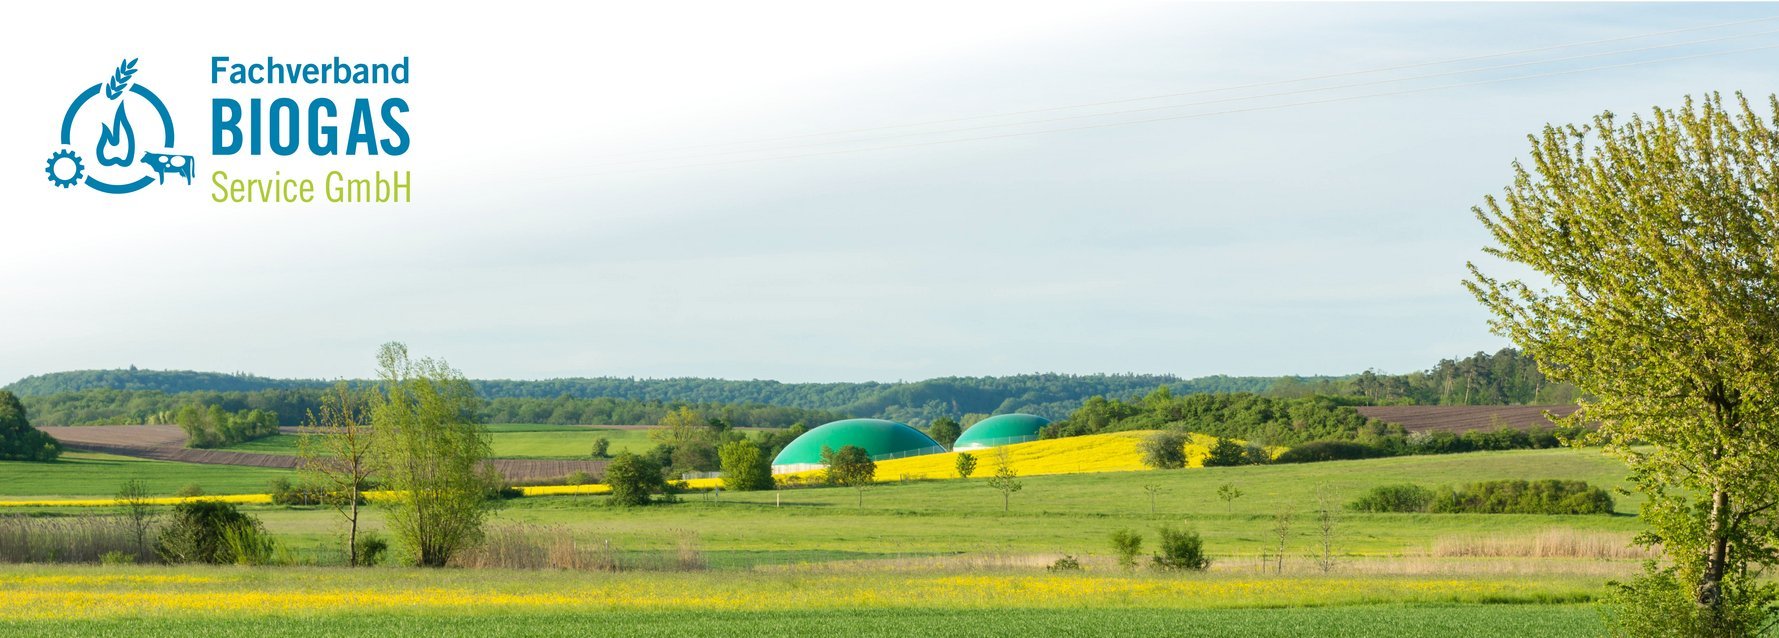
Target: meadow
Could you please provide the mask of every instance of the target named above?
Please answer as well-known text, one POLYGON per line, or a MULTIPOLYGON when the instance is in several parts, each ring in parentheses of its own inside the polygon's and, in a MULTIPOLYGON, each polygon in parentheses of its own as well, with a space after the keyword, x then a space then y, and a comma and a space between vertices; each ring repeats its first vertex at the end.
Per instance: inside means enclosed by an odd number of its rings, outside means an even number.
MULTIPOLYGON (((654 445, 645 429, 622 429, 606 427, 528 424, 490 424, 488 428, 495 457, 525 459, 588 459, 595 440, 604 437, 610 441, 609 454, 615 455, 622 452, 643 452, 654 445)), ((236 451, 275 454, 300 454, 300 435, 279 434, 230 446, 224 449, 236 451)))

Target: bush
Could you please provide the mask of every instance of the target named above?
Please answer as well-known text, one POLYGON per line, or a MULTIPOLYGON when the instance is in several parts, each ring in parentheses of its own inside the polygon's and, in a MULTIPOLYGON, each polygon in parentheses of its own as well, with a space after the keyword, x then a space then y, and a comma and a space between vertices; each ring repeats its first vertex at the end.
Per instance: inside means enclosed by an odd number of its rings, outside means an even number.
POLYGON ((1114 551, 1118 558, 1119 564, 1127 569, 1135 568, 1137 562, 1137 556, 1141 553, 1142 539, 1141 535, 1129 529, 1121 529, 1111 533, 1111 541, 1114 551))
POLYGON ((389 548, 388 542, 378 533, 368 532, 360 532, 357 538, 357 554, 360 566, 374 566, 380 563, 389 548))
POLYGON ((1219 437, 1209 450, 1207 455, 1202 464, 1205 467, 1222 467, 1264 463, 1269 459, 1264 450, 1255 446, 1246 446, 1233 439, 1219 437))
POLYGON ((270 481, 269 486, 270 496, 273 504, 286 506, 301 505, 321 505, 324 500, 322 490, 308 486, 295 486, 289 479, 281 477, 270 481))
POLYGON ((228 554, 234 564, 245 566, 253 566, 269 564, 272 560, 275 544, 272 538, 256 521, 252 524, 237 524, 224 527, 222 537, 228 554))
POLYGON ((175 494, 175 496, 188 498, 201 496, 205 494, 204 490, 198 483, 188 483, 180 488, 175 494))
POLYGON ((1152 433, 1139 444, 1143 455, 1143 463, 1151 468, 1162 469, 1176 469, 1185 467, 1187 461, 1185 447, 1189 440, 1188 435, 1183 432, 1168 430, 1152 433))
POLYGON ((1209 558, 1203 554, 1202 539, 1198 533, 1165 525, 1159 528, 1160 541, 1159 552, 1153 556, 1153 564, 1159 570, 1190 570, 1197 571, 1207 569, 1210 563, 1209 558))
POLYGON ((1070 571, 1081 571, 1082 567, 1078 559, 1071 555, 1064 555, 1053 562, 1050 566, 1046 567, 1047 571, 1055 572, 1070 571))
POLYGON ((585 485, 595 482, 589 474, 583 471, 576 471, 567 475, 564 480, 567 485, 585 485))
POLYGON ((103 565, 122 565, 135 564, 137 556, 133 553, 116 550, 110 550, 101 555, 100 562, 103 565))
POLYGON ((256 535, 264 532, 258 520, 241 512, 232 504, 215 501, 194 501, 175 505, 170 522, 162 529, 157 545, 157 554, 168 563, 197 563, 226 564, 238 561, 237 551, 244 550, 249 554, 243 558, 251 559, 260 546, 248 544, 262 539, 256 535), (252 527, 252 532, 239 530, 252 527))
POLYGON ((1347 505, 1348 509, 1365 512, 1403 513, 1418 512, 1425 512, 1434 498, 1434 491, 1412 484, 1376 486, 1368 492, 1347 505))
POLYGON ((1562 515, 1571 514, 1612 514, 1614 506, 1613 499, 1604 489, 1593 487, 1582 481, 1542 480, 1537 481, 1515 480, 1500 480, 1466 485, 1457 490, 1444 491, 1436 495, 1429 507, 1430 511, 1441 513, 1493 513, 1562 515))
POLYGON ((1378 447, 1361 443, 1342 441, 1315 441, 1290 448, 1278 456, 1273 462, 1278 463, 1299 463, 1376 458, 1390 456, 1389 452, 1378 447))
POLYGON ((595 439, 591 451, 591 456, 596 459, 609 458, 610 440, 605 437, 600 437, 595 439))
POLYGON ((759 445, 750 440, 736 440, 719 446, 718 453, 724 484, 727 489, 734 491, 747 491, 766 490, 774 487, 769 458, 759 445))
POLYGON ((651 503, 651 493, 666 493, 668 488, 660 467, 650 459, 626 452, 620 454, 605 467, 605 479, 611 490, 608 505, 626 507, 647 505, 651 503))

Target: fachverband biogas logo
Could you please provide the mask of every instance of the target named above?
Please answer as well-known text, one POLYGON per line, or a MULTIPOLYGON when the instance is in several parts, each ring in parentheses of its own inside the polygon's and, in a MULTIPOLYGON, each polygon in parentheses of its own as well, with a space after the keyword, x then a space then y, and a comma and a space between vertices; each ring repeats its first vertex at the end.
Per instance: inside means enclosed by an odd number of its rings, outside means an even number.
POLYGON ((209 144, 193 143, 191 136, 177 137, 169 103, 145 84, 156 77, 135 59, 123 60, 98 82, 84 87, 67 107, 45 169, 51 186, 72 190, 81 185, 103 194, 122 195, 155 188, 207 191, 208 200, 218 203, 411 203, 412 175, 401 164, 413 141, 403 118, 411 109, 401 96, 349 97, 328 94, 329 85, 348 87, 355 93, 379 93, 382 86, 405 88, 409 81, 410 58, 394 63, 346 63, 337 57, 322 63, 234 62, 226 56, 214 56, 206 70, 212 86, 243 87, 263 85, 286 87, 285 96, 245 98, 226 95, 210 96, 209 144), (301 172, 289 166, 251 176, 227 172, 242 159, 272 160, 305 156, 339 160, 339 166, 301 172), (200 158, 209 174, 197 173, 200 158))

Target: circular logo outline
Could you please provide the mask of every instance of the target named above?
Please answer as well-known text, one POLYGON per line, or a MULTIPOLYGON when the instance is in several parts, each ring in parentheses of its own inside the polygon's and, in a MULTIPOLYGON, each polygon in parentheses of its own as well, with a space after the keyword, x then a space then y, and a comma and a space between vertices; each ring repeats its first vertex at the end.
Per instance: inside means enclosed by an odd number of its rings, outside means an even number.
MULTIPOLYGON (((168 149, 174 146, 174 125, 169 112, 162 101, 151 91, 139 84, 132 84, 128 90, 146 99, 156 110, 163 124, 165 145, 168 149)), ((97 83, 82 92, 71 104, 64 117, 60 134, 60 143, 65 146, 71 145, 71 131, 74 118, 85 103, 98 94, 104 83, 97 83)), ((99 180, 88 175, 83 182, 97 191, 114 194, 124 194, 134 192, 143 188, 154 182, 154 177, 144 176, 133 182, 114 185, 99 180)))

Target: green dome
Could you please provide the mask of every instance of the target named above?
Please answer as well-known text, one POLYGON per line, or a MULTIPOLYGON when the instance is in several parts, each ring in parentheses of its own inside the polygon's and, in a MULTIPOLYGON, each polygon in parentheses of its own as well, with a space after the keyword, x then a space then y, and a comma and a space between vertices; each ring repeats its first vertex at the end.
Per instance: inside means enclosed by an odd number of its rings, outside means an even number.
POLYGON ((808 431, 794 440, 782 450, 772 462, 774 471, 788 472, 812 469, 822 463, 821 453, 824 446, 837 450, 844 446, 850 445, 864 448, 873 460, 881 460, 945 452, 944 447, 918 430, 902 423, 878 419, 847 419, 828 423, 808 431))
POLYGON ((1040 430, 1052 422, 1040 416, 1016 413, 999 415, 990 417, 973 425, 959 436, 954 445, 954 450, 972 450, 1028 441, 1037 440, 1040 430))

